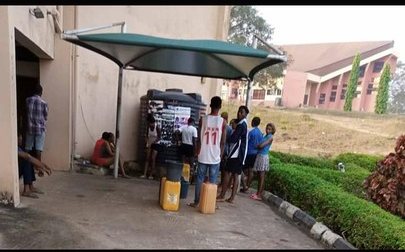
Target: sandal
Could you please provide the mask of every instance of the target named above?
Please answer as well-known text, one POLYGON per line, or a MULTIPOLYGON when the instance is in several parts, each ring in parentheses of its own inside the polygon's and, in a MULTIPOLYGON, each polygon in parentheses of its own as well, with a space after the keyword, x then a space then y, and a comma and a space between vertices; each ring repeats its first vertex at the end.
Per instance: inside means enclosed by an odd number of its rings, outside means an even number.
POLYGON ((234 203, 233 200, 234 199, 229 198, 225 200, 226 202, 230 203, 234 203))
POLYGON ((195 203, 194 202, 186 204, 191 207, 197 207, 198 205, 198 203, 195 203))
POLYGON ((141 175, 140 178, 142 179, 146 179, 146 176, 145 175, 141 175))
POLYGON ((32 193, 40 194, 44 194, 45 192, 37 188, 33 188, 35 189, 31 190, 32 193))
POLYGON ((153 180, 155 178, 153 176, 149 176, 148 178, 149 180, 153 180))
POLYGON ((217 202, 224 202, 225 200, 225 198, 218 198, 217 196, 216 201, 217 202))
POLYGON ((245 188, 241 188, 240 191, 240 192, 245 193, 250 189, 247 187, 243 187, 245 188))
POLYGON ((29 193, 22 193, 22 196, 27 197, 38 199, 39 197, 39 196, 31 192, 29 193))
POLYGON ((256 195, 258 194, 251 194, 250 197, 251 198, 255 200, 261 200, 263 199, 259 196, 256 195))

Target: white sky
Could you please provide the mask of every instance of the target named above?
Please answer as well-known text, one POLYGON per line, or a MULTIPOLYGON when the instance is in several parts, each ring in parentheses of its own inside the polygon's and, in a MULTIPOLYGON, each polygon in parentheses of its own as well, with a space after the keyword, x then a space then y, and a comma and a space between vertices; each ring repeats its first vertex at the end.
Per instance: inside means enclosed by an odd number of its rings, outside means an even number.
POLYGON ((307 6, 303 5, 297 6, 285 6, 261 5, 259 6, 253 6, 274 30, 271 43, 276 45, 289 44, 321 43, 330 42, 350 42, 373 41, 385 41, 394 40, 394 48, 401 61, 405 61, 405 6, 340 6, 307 6))

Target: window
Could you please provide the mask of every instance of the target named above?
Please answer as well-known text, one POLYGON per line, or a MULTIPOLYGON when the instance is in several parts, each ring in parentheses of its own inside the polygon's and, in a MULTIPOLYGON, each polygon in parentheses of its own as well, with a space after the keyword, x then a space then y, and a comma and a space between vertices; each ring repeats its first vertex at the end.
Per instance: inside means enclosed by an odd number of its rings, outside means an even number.
POLYGON ((337 85, 332 85, 332 90, 337 90, 337 85))
POLYGON ((273 90, 269 89, 268 91, 267 89, 267 95, 272 95, 273 91, 272 93, 273 90))
POLYGON ((373 89, 374 91, 373 84, 373 83, 369 84, 368 83, 367 93, 365 94, 369 95, 372 94, 373 89))
POLYGON ((347 88, 347 84, 343 84, 343 88, 347 88))
POLYGON ((237 98, 238 94, 238 89, 234 88, 232 88, 231 94, 233 95, 230 97, 234 98, 237 98))
POLYGON ((360 78, 364 77, 365 69, 366 66, 364 65, 360 67, 359 68, 359 73, 358 71, 359 77, 360 78))
POLYGON ((384 62, 380 61, 376 62, 374 62, 373 73, 380 73, 380 72, 384 65, 384 62))
POLYGON ((330 102, 335 102, 336 96, 337 91, 336 93, 336 91, 332 91, 330 95, 330 102))
POLYGON ((342 89, 340 97, 341 100, 344 100, 345 98, 346 89, 342 89))
POLYGON ((277 95, 281 95, 281 89, 277 89, 276 92, 277 95))
POLYGON ((321 93, 320 96, 319 100, 319 104, 324 104, 325 103, 325 99, 326 95, 325 93, 321 93))
POLYGON ((265 90, 253 90, 253 99, 264 99, 265 97, 265 90))

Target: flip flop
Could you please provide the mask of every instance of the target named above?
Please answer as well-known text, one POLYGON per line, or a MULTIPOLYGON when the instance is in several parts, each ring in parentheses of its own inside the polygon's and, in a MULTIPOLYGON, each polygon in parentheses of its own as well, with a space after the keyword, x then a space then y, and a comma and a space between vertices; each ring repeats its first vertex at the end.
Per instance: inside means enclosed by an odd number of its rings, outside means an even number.
POLYGON ((33 193, 30 193, 26 194, 22 194, 22 196, 27 197, 38 199, 39 197, 39 196, 33 193))
POLYGON ((234 203, 233 200, 232 200, 229 198, 225 200, 226 202, 234 204, 232 203, 234 203))
POLYGON ((216 202, 224 202, 225 200, 225 198, 216 198, 216 202))
POLYGON ((256 195, 258 194, 251 194, 250 197, 251 198, 255 200, 262 200, 262 198, 258 196, 256 195))
POLYGON ((192 203, 188 203, 187 206, 193 207, 197 207, 199 205, 193 202, 192 203))
POLYGON ((38 194, 44 194, 45 192, 37 188, 36 188, 30 192, 38 194))

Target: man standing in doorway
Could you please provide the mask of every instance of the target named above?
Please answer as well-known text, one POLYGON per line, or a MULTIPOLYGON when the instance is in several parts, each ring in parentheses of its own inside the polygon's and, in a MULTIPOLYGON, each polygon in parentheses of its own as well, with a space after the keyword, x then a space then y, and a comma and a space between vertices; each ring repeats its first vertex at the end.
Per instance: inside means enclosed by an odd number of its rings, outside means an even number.
POLYGON ((45 138, 46 124, 48 113, 48 106, 46 101, 41 98, 42 94, 42 86, 38 83, 34 88, 34 92, 33 96, 27 98, 26 101, 28 122, 27 129, 27 133, 25 145, 25 150, 29 152, 33 151, 33 155, 39 160, 41 161, 41 154, 43 150, 45 138))
POLYGON ((202 184, 206 174, 209 173, 209 182, 216 184, 217 177, 221 160, 223 155, 226 138, 226 121, 218 115, 222 105, 222 101, 220 97, 214 95, 211 99, 210 106, 211 110, 210 114, 202 116, 199 121, 198 134, 198 164, 194 202, 188 204, 189 206, 196 207, 199 203, 202 184))

